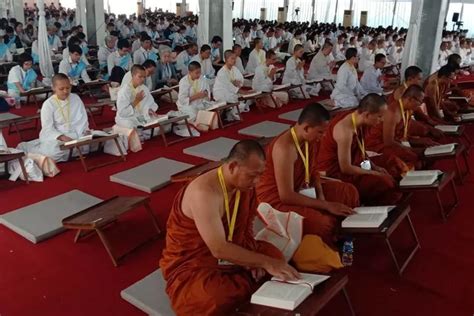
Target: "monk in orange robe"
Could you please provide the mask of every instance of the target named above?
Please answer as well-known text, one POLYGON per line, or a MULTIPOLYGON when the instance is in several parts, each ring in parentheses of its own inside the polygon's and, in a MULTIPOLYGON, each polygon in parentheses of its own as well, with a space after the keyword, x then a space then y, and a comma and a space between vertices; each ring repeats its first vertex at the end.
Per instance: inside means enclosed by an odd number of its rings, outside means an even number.
POLYGON ((169 296, 174 310, 178 316, 199 315, 231 315, 237 305, 244 303, 258 287, 262 277, 267 273, 288 280, 296 280, 299 276, 298 272, 285 262, 280 251, 269 243, 257 241, 253 238, 253 220, 256 214, 256 200, 254 186, 258 178, 263 172, 265 164, 265 153, 261 146, 253 140, 244 140, 234 146, 222 167, 210 171, 193 180, 179 192, 175 199, 167 225, 166 246, 160 264, 164 278, 167 283, 166 291, 169 296))
POLYGON ((388 109, 384 114, 383 121, 377 125, 369 128, 365 138, 366 142, 365 144, 368 150, 382 153, 386 156, 396 156, 405 162, 409 167, 422 168, 422 160, 425 148, 431 146, 439 145, 440 144, 432 140, 430 133, 438 134, 438 130, 432 127, 418 123, 411 118, 414 111, 423 103, 424 97, 423 89, 417 85, 410 85, 404 92, 402 96, 398 101, 392 98, 388 105, 388 109))
POLYGON ((376 94, 369 94, 362 99, 358 109, 352 112, 341 113, 332 120, 328 128, 328 132, 322 137, 317 158, 317 170, 325 172, 327 176, 337 178, 356 186, 359 192, 361 203, 368 205, 391 205, 397 203, 401 197, 401 193, 396 189, 397 185, 393 176, 402 172, 403 164, 399 159, 393 156, 368 157, 365 147, 364 135, 367 128, 379 124, 387 110, 387 105, 384 98, 376 94), (383 161, 390 170, 392 175, 385 169, 379 166, 383 161))
POLYGON ((450 85, 454 77, 455 70, 450 65, 446 65, 441 67, 437 74, 436 78, 428 82, 425 89, 425 97, 428 115, 436 122, 439 124, 446 124, 446 121, 456 122, 460 121, 460 117, 457 113, 461 108, 454 102, 447 99, 447 94, 450 90, 450 85))
POLYGON ((357 189, 353 185, 337 181, 322 181, 316 168, 317 163, 315 157, 317 153, 314 145, 322 136, 327 128, 330 117, 329 112, 319 104, 309 104, 303 110, 296 125, 275 138, 267 148, 267 157, 265 171, 261 177, 256 189, 259 202, 266 202, 279 211, 293 211, 303 216, 303 234, 310 234, 319 235, 327 244, 333 244, 336 239, 336 228, 340 226, 340 219, 351 214, 353 208, 359 205, 357 189))

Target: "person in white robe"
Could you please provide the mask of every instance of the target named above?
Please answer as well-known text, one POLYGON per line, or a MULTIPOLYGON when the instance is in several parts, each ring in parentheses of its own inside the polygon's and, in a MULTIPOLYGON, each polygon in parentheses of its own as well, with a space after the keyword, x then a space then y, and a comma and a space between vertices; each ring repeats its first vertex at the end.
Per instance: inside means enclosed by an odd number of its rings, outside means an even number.
POLYGON ((69 77, 72 85, 76 86, 79 84, 79 80, 82 79, 86 83, 90 82, 91 80, 87 72, 87 65, 83 62, 81 58, 82 54, 82 49, 77 45, 73 45, 69 47, 69 56, 61 61, 59 65, 59 73, 62 73, 69 77))
POLYGON ((188 74, 179 81, 179 90, 178 99, 176 103, 178 110, 184 114, 189 116, 189 120, 193 123, 195 122, 199 112, 207 109, 211 104, 209 101, 211 92, 207 81, 201 75, 201 66, 198 62, 194 61, 188 65, 188 74))
POLYGON ((448 49, 448 43, 446 42, 442 42, 440 46, 440 49, 438 61, 438 69, 442 67, 448 63, 448 58, 450 54, 450 53, 448 49))
POLYGON ((108 35, 110 36, 105 36, 105 45, 100 46, 99 50, 98 51, 98 56, 97 54, 100 69, 103 69, 107 67, 107 63, 108 57, 111 53, 115 52, 116 48, 117 37, 108 35))
POLYGON ((198 52, 198 46, 194 43, 192 43, 187 45, 186 49, 179 53, 176 58, 176 69, 180 72, 182 76, 184 76, 188 74, 188 66, 191 61, 191 60, 198 52))
POLYGON ((118 126, 130 129, 135 129, 151 121, 156 118, 156 112, 159 106, 155 103, 154 99, 149 90, 144 84, 146 77, 146 71, 144 67, 140 65, 134 65, 131 70, 132 78, 131 82, 127 85, 122 85, 118 93, 117 103, 117 109, 115 121, 118 126))
POLYGON ((287 104, 289 99, 288 93, 285 91, 273 91, 274 86, 274 82, 276 78, 277 70, 275 63, 277 62, 277 58, 276 54, 273 50, 269 50, 266 54, 266 59, 265 64, 261 65, 256 68, 254 77, 252 83, 252 89, 256 91, 271 92, 271 96, 269 96, 259 99, 258 101, 265 106, 273 108, 276 107, 280 107, 287 104))
POLYGON ((140 48, 133 53, 133 63, 136 64, 142 65, 146 60, 151 60, 155 62, 155 64, 158 60, 158 52, 152 45, 152 41, 148 34, 142 34, 140 38, 141 45, 140 48))
MULTIPOLYGON (((308 80, 330 80, 335 81, 336 77, 332 72, 335 65, 335 61, 332 52, 333 48, 333 44, 327 41, 323 46, 323 47, 313 58, 310 64, 307 77, 308 80)), ((332 90, 332 85, 328 84, 324 84, 325 88, 332 90)))
POLYGON ((235 43, 232 49, 232 50, 236 56, 236 62, 235 66, 237 67, 242 74, 246 72, 245 71, 241 57, 242 49, 240 45, 235 43))
POLYGON ((376 41, 372 40, 367 45, 367 46, 362 48, 362 52, 361 52, 358 70, 360 72, 366 71, 364 70, 374 64, 375 55, 376 41))
MULTIPOLYGON (((71 141, 85 136, 90 133, 87 113, 84 104, 79 96, 71 93, 71 85, 68 77, 61 73, 55 75, 52 80, 52 87, 54 94, 43 102, 40 115, 42 128, 39 135, 39 139, 26 143, 19 144, 18 148, 30 153, 37 153, 48 157, 57 162, 67 161, 69 156, 69 150, 61 151, 60 146, 65 142, 71 141)), ((89 150, 88 146, 84 146, 80 148, 83 154, 87 154, 89 150)), ((74 155, 78 155, 75 151, 74 155)))
POLYGON ((213 65, 218 65, 221 63, 222 59, 220 55, 220 49, 222 46, 222 38, 219 36, 214 36, 211 41, 211 60, 213 65))
POLYGON ((337 41, 333 44, 333 55, 335 60, 337 61, 341 61, 345 60, 345 48, 344 44, 346 39, 346 36, 341 34, 337 37, 337 41))
POLYGON ((211 47, 206 44, 201 46, 200 53, 195 56, 190 60, 192 61, 196 61, 200 63, 201 67, 202 76, 206 79, 208 80, 208 84, 212 90, 215 80, 216 76, 216 72, 212 64, 211 57, 211 47))
POLYGON ((47 29, 48 36, 47 34, 47 36, 49 47, 53 53, 57 53, 59 52, 62 45, 60 38, 56 35, 57 33, 57 28, 54 26, 49 26, 47 29))
POLYGON ((19 65, 13 67, 9 70, 7 81, 8 95, 16 99, 17 102, 21 101, 26 101, 26 97, 20 97, 20 94, 29 90, 34 87, 34 86, 37 81, 37 75, 33 68, 33 59, 28 53, 22 53, 19 58, 19 65))
POLYGON ((386 44, 385 40, 381 39, 380 38, 377 42, 377 46, 374 53, 375 55, 380 54, 388 55, 387 54, 386 44))
MULTIPOLYGON (((213 97, 218 102, 235 103, 239 103, 239 94, 243 85, 243 75, 235 66, 236 56, 231 50, 227 50, 224 55, 225 59, 225 65, 218 71, 213 89, 213 97)), ((227 113, 227 120, 233 120, 238 119, 238 117, 235 109, 233 109, 227 113)), ((249 110, 245 103, 241 102, 239 106, 244 110, 249 110)))
POLYGON ((249 59, 245 69, 246 74, 247 73, 255 73, 255 69, 259 66, 265 64, 265 52, 263 49, 263 43, 261 39, 259 38, 255 38, 254 43, 255 47, 251 52, 249 56, 249 59))
POLYGON ((362 77, 361 76, 360 84, 367 94, 371 93, 375 93, 381 95, 384 93, 383 83, 382 78, 382 70, 385 66, 386 62, 386 58, 384 54, 377 54, 375 57, 375 61, 374 65, 370 67, 365 70, 362 77))
POLYGON ((297 30, 294 35, 289 42, 288 50, 288 54, 293 55, 296 45, 301 45, 303 44, 301 40, 302 32, 301 30, 297 30))
POLYGON ((120 67, 126 72, 130 70, 133 64, 131 55, 130 54, 130 43, 125 39, 120 39, 117 44, 117 50, 109 55, 107 59, 108 73, 110 75, 114 67, 120 67))
POLYGON ((299 44, 295 46, 293 56, 289 58, 286 64, 285 70, 283 75, 282 84, 302 85, 302 88, 296 88, 289 91, 291 97, 301 99, 308 99, 312 96, 317 96, 320 89, 320 85, 315 86, 306 84, 306 79, 304 73, 304 69, 305 61, 301 59, 304 53, 304 49, 302 45, 299 44))
POLYGON ((250 31, 247 27, 242 33, 235 37, 235 44, 239 44, 243 50, 246 49, 250 49, 250 40, 251 42, 250 35, 250 31))
POLYGON ((401 64, 403 56, 403 39, 397 39, 394 45, 389 48, 388 55, 388 61, 389 61, 391 65, 396 65, 401 64))
MULTIPOLYGON (((145 68, 146 74, 146 78, 144 84, 150 91, 150 93, 153 89, 153 82, 152 78, 154 77, 156 69, 157 66, 155 62, 151 60, 147 60, 141 65, 145 68)), ((131 83, 132 79, 132 72, 130 71, 125 74, 125 75, 122 80, 121 86, 129 85, 131 83)))
POLYGON ((344 108, 354 107, 358 106, 360 100, 366 93, 360 84, 358 79, 358 75, 355 66, 358 62, 357 51, 355 48, 349 48, 346 52, 346 61, 339 69, 337 74, 336 85, 331 95, 331 99, 336 106, 344 108))

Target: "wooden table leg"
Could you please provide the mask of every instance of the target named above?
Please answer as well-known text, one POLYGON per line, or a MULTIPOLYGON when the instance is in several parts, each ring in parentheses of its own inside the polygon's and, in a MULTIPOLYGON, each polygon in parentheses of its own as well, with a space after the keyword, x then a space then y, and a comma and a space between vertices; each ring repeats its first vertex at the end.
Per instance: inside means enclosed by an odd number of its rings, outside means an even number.
POLYGON ((216 114, 217 114, 219 127, 222 129, 224 128, 224 126, 221 115, 222 115, 222 111, 218 110, 217 109, 216 114))
POLYGON ((122 161, 126 161, 126 158, 118 141, 118 138, 114 138, 114 141, 119 152, 121 156, 122 160, 122 161))
POLYGON ((353 316, 355 316, 355 313, 349 297, 349 296, 345 287, 343 287, 342 290, 343 295, 348 306, 351 314, 353 316))
POLYGON ((443 222, 446 222, 447 219, 446 216, 443 204, 440 197, 440 192, 438 191, 436 191, 436 197, 437 201, 441 214, 443 222))
POLYGON ((158 235, 161 234, 161 230, 159 226, 158 221, 150 205, 149 206, 149 202, 145 202, 144 205, 145 208, 149 213, 152 219, 154 227, 156 228, 158 235))
POLYGON ((161 125, 157 126, 159 127, 160 133, 165 146, 166 147, 168 147, 168 144, 166 138, 164 127, 161 125))
POLYGON ((75 148, 77 149, 81 163, 85 171, 87 172, 89 171, 87 166, 85 162, 85 157, 84 157, 80 148, 80 146, 76 146, 75 148))
POLYGON ((97 227, 96 229, 95 229, 105 248, 115 267, 119 266, 117 261, 110 245, 104 233, 101 229, 97 227))
POLYGON ((23 159, 22 157, 19 157, 18 160, 23 174, 25 178, 26 183, 29 184, 28 174, 27 174, 23 159))

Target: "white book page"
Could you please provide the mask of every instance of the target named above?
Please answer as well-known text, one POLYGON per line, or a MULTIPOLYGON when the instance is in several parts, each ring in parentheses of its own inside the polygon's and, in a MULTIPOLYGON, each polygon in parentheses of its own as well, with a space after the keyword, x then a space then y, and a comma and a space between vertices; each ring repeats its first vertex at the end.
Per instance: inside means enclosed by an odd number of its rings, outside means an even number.
POLYGON ((396 207, 394 206, 376 206, 372 207, 360 207, 354 208, 354 211, 358 214, 386 214, 396 207))
POLYGON ((209 108, 208 106, 207 110, 213 110, 218 108, 227 104, 224 100, 223 102, 219 102, 212 104, 209 108))
POLYGON ((252 303, 278 307, 288 309, 293 309, 301 302, 312 293, 311 288, 308 286, 271 281, 267 281, 252 295, 251 302, 252 303))
POLYGON ((276 277, 274 277, 270 280, 275 281, 276 281, 288 283, 292 284, 311 285, 313 288, 317 285, 321 283, 330 278, 330 276, 324 275, 305 273, 300 273, 301 278, 299 280, 293 281, 283 281, 283 280, 276 277))
POLYGON ((436 125, 435 128, 440 130, 444 132, 457 132, 459 128, 459 125, 436 125))
POLYGON ((431 185, 437 180, 437 176, 421 175, 423 176, 409 176, 405 177, 400 181, 400 185, 403 186, 425 185, 431 185))
POLYGON ((438 176, 442 174, 442 171, 438 170, 410 170, 412 171, 408 171, 406 174, 407 177, 418 176, 438 176))
POLYGON ((474 113, 465 113, 467 114, 462 114, 461 116, 462 120, 470 120, 474 119, 474 113))
POLYGON ((448 144, 430 147, 425 149, 425 155, 430 155, 447 153, 451 153, 455 148, 456 143, 451 143, 453 144, 448 144))
POLYGON ((382 213, 384 214, 357 214, 351 215, 345 219, 342 223, 342 227, 378 227, 387 217, 387 213, 382 213))

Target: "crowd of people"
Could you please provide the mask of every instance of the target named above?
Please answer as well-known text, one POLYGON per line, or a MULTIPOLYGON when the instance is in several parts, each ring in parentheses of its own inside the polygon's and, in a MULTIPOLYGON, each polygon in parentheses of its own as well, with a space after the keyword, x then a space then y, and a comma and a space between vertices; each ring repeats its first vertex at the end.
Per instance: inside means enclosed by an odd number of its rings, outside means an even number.
MULTIPOLYGON (((320 237, 318 244, 312 239, 304 239, 316 250, 326 245, 337 250, 338 229, 343 218, 353 214, 353 208, 362 205, 395 205, 403 197, 396 184, 408 170, 425 168, 424 149, 447 141, 436 125, 460 123, 460 110, 471 108, 471 103, 450 101, 447 95, 470 96, 454 84, 454 77, 465 72, 463 68, 472 64, 472 42, 465 33, 444 31, 436 73, 426 75, 414 64, 403 71, 404 82, 399 82, 407 30, 390 27, 344 27, 331 24, 264 21, 237 19, 233 21, 234 47, 221 53, 222 38, 214 36, 209 43, 197 43, 198 16, 179 17, 169 13, 146 11, 142 16, 106 15, 105 43, 99 43, 96 64, 90 62, 90 50, 82 27, 76 24, 74 10, 51 6, 45 10, 51 54, 61 59, 58 70, 52 81, 53 95, 44 101, 41 111, 42 128, 38 140, 19 144, 19 149, 44 155, 58 162, 67 160, 67 154, 59 148, 62 143, 79 138, 91 131, 82 99, 70 89, 91 81, 88 70, 97 66, 100 78, 110 81, 110 92, 117 88, 115 130, 122 136, 124 149, 138 151, 145 136, 140 128, 158 118, 158 104, 162 102, 176 103, 176 110, 169 115, 187 114, 197 130, 216 125, 201 120, 208 108, 218 103, 238 103, 241 112, 249 111, 256 99, 242 101, 242 95, 257 91, 270 93, 258 102, 268 107, 281 107, 295 99, 310 99, 324 92, 331 95, 327 106, 312 102, 304 108, 296 124, 273 140, 265 151, 256 141, 246 140, 236 144, 222 166, 197 178, 185 186, 176 197, 168 222, 166 246, 160 263, 173 307, 178 315, 222 314, 246 298, 266 273, 285 279, 298 279, 298 272, 284 260, 276 247, 254 239, 251 225, 258 202, 264 202, 281 212, 295 212, 303 216, 303 235, 320 237), (175 87, 168 99, 154 99, 153 91, 165 87, 175 87), (328 109, 343 109, 332 119, 328 109), (140 138, 136 146, 130 146, 133 135, 140 138), (277 90, 277 84, 286 85, 287 89, 277 90)), ((11 19, 0 19, 0 61, 12 61, 15 54, 19 55, 18 65, 11 68, 8 75, 8 95, 18 99, 42 77, 37 68, 37 8, 26 8, 25 13, 26 26, 11 19)), ((233 108, 224 113, 226 120, 239 120, 233 108)))

